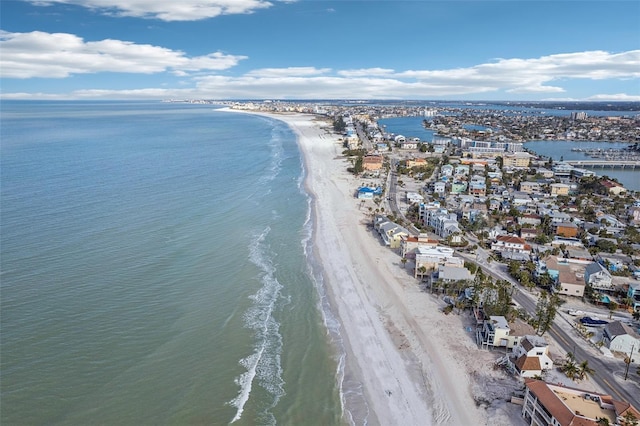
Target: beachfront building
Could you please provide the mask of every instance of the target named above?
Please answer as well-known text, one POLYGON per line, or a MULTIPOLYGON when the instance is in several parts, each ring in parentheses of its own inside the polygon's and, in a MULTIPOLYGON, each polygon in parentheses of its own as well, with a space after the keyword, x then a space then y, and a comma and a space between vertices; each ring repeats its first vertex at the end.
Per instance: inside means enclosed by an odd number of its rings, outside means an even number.
POLYGON ((400 248, 401 244, 402 238, 411 235, 409 231, 403 227, 395 223, 390 221, 385 217, 379 214, 374 220, 374 227, 378 232, 385 245, 393 249, 400 248))
POLYGON ((550 356, 549 345, 543 337, 535 335, 527 335, 522 338, 518 344, 514 347, 512 357, 514 361, 513 363, 518 374, 522 377, 530 377, 541 376, 544 370, 549 370, 553 368, 553 362, 550 356))
POLYGON ((605 325, 603 332, 603 343, 613 352, 620 352, 626 355, 640 355, 640 335, 636 332, 628 325, 619 321, 614 321, 605 325))
POLYGON ((618 196, 623 193, 626 193, 626 189, 620 184, 616 182, 609 180, 603 180, 600 184, 607 189, 607 190, 610 194, 618 196))
POLYGON ((525 393, 522 412, 522 416, 525 420, 527 425, 534 426, 575 426, 579 425, 586 426, 596 426, 603 423, 598 423, 598 419, 605 418, 610 425, 619 424, 625 424, 624 419, 631 413, 636 419, 640 419, 640 412, 627 402, 615 400, 609 395, 585 391, 580 389, 547 383, 541 380, 525 379, 525 393))
POLYGON ((415 252, 415 262, 414 277, 417 278, 431 275, 431 271, 435 270, 440 265, 445 265, 454 255, 454 249, 449 247, 439 246, 433 247, 419 246, 415 252))
POLYGON ((419 247, 430 248, 435 248, 438 244, 438 240, 430 239, 428 234, 420 234, 417 236, 409 235, 402 237, 400 245, 400 251, 401 257, 411 260, 415 259, 415 253, 419 247))
POLYGON ((357 191, 357 195, 356 195, 358 199, 372 199, 376 196, 381 196, 383 192, 381 187, 368 187, 364 186, 366 187, 360 187, 357 191))
POLYGON ((554 176, 555 177, 561 179, 570 177, 573 169, 573 168, 574 167, 569 164, 561 162, 557 162, 553 164, 552 169, 554 176))
POLYGON ((504 316, 492 316, 484 320, 481 328, 477 329, 476 338, 477 344, 484 349, 492 349, 499 348, 512 349, 519 344, 523 337, 527 335, 534 335, 535 331, 532 327, 521 320, 517 319, 513 322, 509 324, 504 316))

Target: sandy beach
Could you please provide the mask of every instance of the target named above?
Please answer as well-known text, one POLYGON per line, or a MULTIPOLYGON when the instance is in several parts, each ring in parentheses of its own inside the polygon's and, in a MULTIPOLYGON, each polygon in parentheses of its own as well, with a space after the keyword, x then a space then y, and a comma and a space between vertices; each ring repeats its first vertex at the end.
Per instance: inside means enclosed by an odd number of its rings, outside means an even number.
POLYGON ((441 310, 444 302, 420 289, 411 272, 404 269, 399 254, 384 246, 367 225, 369 213, 353 195, 361 180, 348 172, 349 163, 341 154, 344 148, 329 126, 310 115, 296 114, 259 114, 285 121, 297 135, 307 173, 305 186, 313 198, 314 238, 314 255, 322 265, 324 284, 331 300, 332 309, 338 318, 346 352, 344 389, 345 421, 359 425, 510 425, 519 423, 519 407, 506 402, 514 386, 513 380, 493 368, 495 353, 479 350, 468 326, 471 320, 467 315, 444 315, 441 310), (347 394, 355 384, 360 387, 365 403, 351 403, 347 394))

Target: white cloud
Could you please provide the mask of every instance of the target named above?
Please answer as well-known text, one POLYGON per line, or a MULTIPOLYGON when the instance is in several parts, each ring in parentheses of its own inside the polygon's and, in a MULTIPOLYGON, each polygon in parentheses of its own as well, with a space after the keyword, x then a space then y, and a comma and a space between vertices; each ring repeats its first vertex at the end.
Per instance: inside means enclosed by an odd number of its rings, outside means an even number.
POLYGON ((218 52, 196 57, 187 57, 183 52, 146 44, 137 44, 132 42, 109 39, 97 41, 85 41, 76 35, 63 33, 48 33, 36 31, 28 33, 11 33, 0 30, 0 42, 3 64, 0 70, 0 75, 5 78, 30 78, 34 77, 53 78, 61 78, 76 74, 107 72, 144 73, 156 73, 170 70, 183 75, 186 71, 221 70, 230 68, 247 57, 225 54, 218 52))
POLYGON ((636 102, 640 102, 640 95, 630 95, 622 93, 617 94, 600 94, 591 96, 587 98, 587 100, 594 101, 617 101, 636 102))
POLYGON ((107 15, 135 17, 142 18, 153 18, 165 21, 191 21, 207 19, 223 15, 252 13, 257 10, 271 7, 273 3, 263 0, 44 0, 26 0, 36 5, 43 6, 56 3, 69 4, 85 7, 107 15))
POLYGON ((353 77, 376 76, 391 76, 395 73, 393 69, 377 68, 369 68, 367 69, 343 70, 338 72, 338 75, 345 77, 353 77))
POLYGON ((284 68, 268 68, 252 70, 247 73, 246 76, 255 77, 291 77, 314 76, 328 73, 332 70, 329 68, 322 68, 320 69, 312 67, 288 67, 284 68))
POLYGON ((395 75, 399 78, 413 78, 433 84, 449 84, 453 83, 471 86, 478 84, 484 86, 493 87, 497 90, 504 90, 513 93, 563 92, 562 88, 545 84, 549 82, 564 79, 585 79, 598 80, 607 79, 640 78, 640 50, 636 50, 614 54, 602 51, 591 51, 551 55, 538 58, 526 59, 499 59, 495 62, 480 64, 472 67, 444 70, 428 70, 406 71, 395 75))
POLYGON ((157 97, 230 99, 255 98, 290 99, 341 99, 350 98, 373 99, 424 99, 446 97, 462 98, 475 95, 503 96, 526 95, 541 98, 547 95, 567 93, 563 83, 572 80, 630 80, 629 94, 597 95, 591 100, 636 100, 639 94, 637 81, 640 77, 640 50, 615 53, 596 51, 557 54, 535 58, 521 58, 499 59, 470 67, 438 70, 408 70, 399 72, 388 68, 369 68, 338 70, 310 66, 254 69, 242 75, 217 75, 211 71, 227 70, 247 58, 218 52, 196 57, 188 57, 182 52, 157 46, 136 44, 118 40, 106 40, 87 42, 73 34, 23 33, 0 32, 0 44, 3 54, 2 76, 16 78, 41 77, 65 77, 73 74, 106 72, 150 73, 169 72, 182 79, 175 88, 116 91, 89 90, 73 92, 67 97, 157 97))

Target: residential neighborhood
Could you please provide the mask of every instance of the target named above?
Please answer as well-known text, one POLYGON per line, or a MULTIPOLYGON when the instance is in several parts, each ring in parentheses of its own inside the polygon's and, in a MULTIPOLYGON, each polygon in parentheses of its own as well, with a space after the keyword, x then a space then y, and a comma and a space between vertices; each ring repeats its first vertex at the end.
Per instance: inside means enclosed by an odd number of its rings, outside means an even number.
MULTIPOLYGON (((363 167, 363 177, 379 176, 383 193, 373 197, 374 225, 385 245, 396 250, 403 264, 424 288, 444 301, 443 313, 474 312, 477 350, 497 351, 496 365, 524 382, 523 417, 528 424, 571 424, 567 412, 553 413, 553 401, 544 402, 544 408, 537 408, 529 402, 535 393, 546 393, 553 384, 543 380, 559 373, 570 380, 561 389, 569 395, 581 395, 580 382, 594 371, 588 358, 576 360, 577 346, 596 348, 601 356, 632 370, 636 384, 640 382, 640 235, 637 228, 640 206, 640 197, 617 182, 564 162, 555 162, 524 151, 521 142, 482 142, 463 137, 440 138, 437 152, 432 144, 401 136, 387 135, 371 121, 351 121, 351 125, 360 129, 361 138, 375 135, 377 145, 362 158, 383 154, 375 148, 385 145, 383 168, 372 175, 363 167), (575 331, 566 353, 553 353, 546 332, 557 327, 557 321, 566 321, 575 331), (583 317, 569 315, 562 307, 574 303, 593 308, 597 322, 580 321, 583 317), (513 303, 512 294, 527 293, 537 306, 532 313, 513 303), (505 271, 504 281, 490 271, 505 271)), ((623 424, 639 412, 627 402, 613 402, 612 396, 604 394, 590 401, 603 417, 590 417, 575 408, 572 415, 595 422, 606 417, 613 424, 623 424)))

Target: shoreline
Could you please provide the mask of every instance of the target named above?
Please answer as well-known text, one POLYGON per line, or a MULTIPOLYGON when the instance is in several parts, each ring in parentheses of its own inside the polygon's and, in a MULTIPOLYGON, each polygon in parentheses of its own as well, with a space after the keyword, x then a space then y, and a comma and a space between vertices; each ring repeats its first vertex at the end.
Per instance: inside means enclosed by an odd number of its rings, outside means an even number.
POLYGON ((366 218, 352 194, 358 184, 357 178, 348 172, 346 160, 340 161, 341 150, 337 137, 328 126, 318 124, 315 116, 307 114, 276 114, 223 108, 222 110, 260 115, 285 122, 295 134, 305 170, 304 187, 311 199, 312 241, 312 255, 322 279, 320 284, 326 293, 332 314, 339 323, 339 338, 344 350, 344 376, 340 371, 340 361, 336 375, 339 383, 345 422, 350 424, 387 425, 395 424, 414 425, 446 424, 455 425, 480 424, 505 425, 513 423, 514 411, 502 403, 494 407, 490 401, 495 398, 484 384, 491 372, 482 371, 482 362, 493 363, 490 352, 480 353, 472 336, 465 332, 464 316, 444 316, 438 301, 420 289, 412 274, 403 268, 398 254, 381 244, 379 239, 365 225, 366 218), (479 408, 478 398, 489 400, 489 407, 479 408), (358 387, 362 389, 361 398, 349 392, 358 387))

